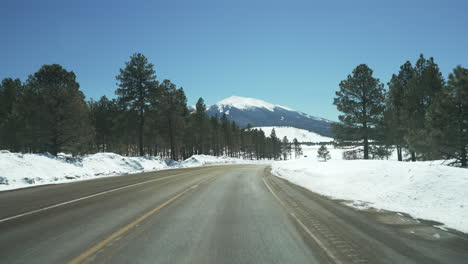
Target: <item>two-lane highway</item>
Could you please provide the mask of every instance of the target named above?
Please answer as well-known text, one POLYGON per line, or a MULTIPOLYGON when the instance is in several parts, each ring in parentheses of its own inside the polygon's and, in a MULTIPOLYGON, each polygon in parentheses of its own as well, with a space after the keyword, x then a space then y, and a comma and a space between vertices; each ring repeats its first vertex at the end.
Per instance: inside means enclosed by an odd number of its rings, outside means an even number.
POLYGON ((53 185, 0 193, 1 209, 0 219, 9 219, 0 223, 0 261, 4 263, 194 263, 319 263, 312 251, 303 241, 297 229, 291 223, 283 208, 274 200, 262 181, 265 166, 226 166, 167 171, 108 178, 71 184, 53 185))
POLYGON ((431 232, 430 226, 419 224, 413 226, 382 223, 382 213, 359 212, 270 175, 266 166, 246 165, 229 165, 187 169, 180 169, 99 179, 68 184, 52 185, 4 192, 0 192, 0 263, 242 263, 465 263, 468 258, 467 235, 451 232, 441 233, 441 239, 436 241, 404 232, 408 228, 431 232))

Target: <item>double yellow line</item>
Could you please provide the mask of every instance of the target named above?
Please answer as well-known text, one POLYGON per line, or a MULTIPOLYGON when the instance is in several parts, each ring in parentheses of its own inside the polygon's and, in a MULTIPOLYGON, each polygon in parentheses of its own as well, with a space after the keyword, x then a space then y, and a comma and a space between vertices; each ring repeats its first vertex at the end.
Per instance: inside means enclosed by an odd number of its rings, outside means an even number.
POLYGON ((179 193, 163 203, 157 207, 149 211, 132 222, 112 234, 105 239, 98 243, 81 254, 75 258, 68 262, 68 264, 78 264, 82 262, 103 248, 111 242, 116 239, 123 235, 149 217, 176 200, 199 186, 199 185, 207 182, 215 178, 216 176, 206 178, 194 185, 179 193))

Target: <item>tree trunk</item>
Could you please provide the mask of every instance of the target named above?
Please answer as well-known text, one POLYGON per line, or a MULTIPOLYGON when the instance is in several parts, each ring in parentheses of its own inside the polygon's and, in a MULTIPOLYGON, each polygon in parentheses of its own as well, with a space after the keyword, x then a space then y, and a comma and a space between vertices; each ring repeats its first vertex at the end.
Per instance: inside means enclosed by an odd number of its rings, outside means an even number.
POLYGON ((169 116, 168 122, 170 145, 171 158, 175 161, 177 160, 177 158, 175 150, 174 133, 172 125, 172 121, 170 117, 169 116))
POLYGON ((416 161, 416 156, 414 151, 412 151, 411 154, 411 161, 414 162, 416 161))
POLYGON ((365 138, 364 141, 364 159, 367 159, 365 160, 369 159, 369 143, 367 138, 365 138))
POLYGON ((139 154, 140 156, 144 156, 143 138, 144 122, 144 116, 143 111, 140 111, 140 115, 139 132, 138 130, 139 134, 139 154))
POLYGON ((402 147, 398 145, 397 144, 397 149, 398 161, 402 161, 402 147))

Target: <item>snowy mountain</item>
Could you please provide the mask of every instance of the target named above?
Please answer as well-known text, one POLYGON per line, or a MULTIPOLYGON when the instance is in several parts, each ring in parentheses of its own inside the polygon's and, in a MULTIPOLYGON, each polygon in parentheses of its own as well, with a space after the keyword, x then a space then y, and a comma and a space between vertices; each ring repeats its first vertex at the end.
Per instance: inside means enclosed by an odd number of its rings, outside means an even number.
POLYGON ((292 127, 282 127, 268 126, 266 127, 254 127, 254 128, 263 130, 266 136, 270 135, 273 128, 275 129, 275 132, 278 138, 282 139, 285 135, 290 142, 295 138, 300 142, 329 142, 333 141, 333 138, 323 136, 313 132, 303 129, 292 127))
POLYGON ((232 96, 218 102, 207 109, 207 113, 211 116, 216 115, 221 116, 224 112, 230 120, 234 121, 239 125, 244 127, 250 124, 255 127, 272 126, 287 126, 299 128, 307 130, 326 136, 331 137, 332 135, 330 127, 333 122, 329 120, 309 115, 284 106, 272 104, 258 99, 236 96, 232 96))

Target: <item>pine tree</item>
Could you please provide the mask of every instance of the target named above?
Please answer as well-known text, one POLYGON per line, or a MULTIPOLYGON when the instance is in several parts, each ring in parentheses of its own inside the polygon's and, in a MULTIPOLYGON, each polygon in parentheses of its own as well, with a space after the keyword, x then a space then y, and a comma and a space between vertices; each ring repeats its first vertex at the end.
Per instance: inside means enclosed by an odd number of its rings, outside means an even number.
POLYGON ((234 157, 239 158, 240 154, 241 136, 241 130, 233 120, 231 123, 231 127, 232 133, 231 131, 232 138, 231 147, 230 145, 231 153, 231 157, 234 157))
POLYGON ((282 140, 281 149, 282 154, 283 156, 283 160, 287 160, 289 156, 290 158, 291 152, 291 145, 287 137, 285 135, 282 140))
POLYGON ((187 101, 183 88, 177 89, 176 85, 168 80, 164 80, 159 87, 160 100, 159 107, 159 115, 162 121, 161 130, 164 138, 168 140, 170 148, 170 155, 173 160, 178 160, 180 155, 179 155, 183 147, 184 131, 188 114, 187 101))
POLYGON ((219 156, 222 155, 221 152, 221 140, 222 134, 221 129, 217 115, 210 117, 210 125, 212 130, 211 141, 211 147, 215 156, 219 156))
POLYGON ((429 108, 428 112, 430 133, 431 133, 432 144, 443 157, 450 159, 456 159, 463 167, 467 166, 468 130, 468 69, 458 66, 453 71, 449 76, 447 84, 429 108))
POLYGON ((320 145, 322 146, 318 149, 317 153, 317 157, 320 159, 324 159, 322 160, 325 161, 325 162, 331 158, 330 152, 329 151, 325 145, 320 145))
POLYGON ((53 156, 62 151, 74 153, 72 154, 84 153, 88 147, 93 134, 89 119, 89 114, 87 106, 84 100, 84 95, 79 89, 79 85, 76 81, 76 77, 73 72, 69 72, 57 64, 45 65, 27 80, 27 88, 32 96, 32 100, 28 100, 28 110, 39 111, 35 114, 28 116, 30 128, 30 132, 35 138, 37 150, 42 151, 49 151, 53 156))
POLYGON ((95 130, 95 142, 97 151, 107 152, 110 151, 119 151, 115 148, 118 144, 117 133, 116 128, 117 124, 116 123, 119 113, 118 106, 116 100, 109 100, 106 96, 102 96, 97 102, 92 100, 88 103, 90 111, 90 116, 91 122, 95 130))
POLYGON ((334 103, 339 111, 343 113, 339 117, 340 123, 334 124, 332 128, 334 132, 336 141, 340 146, 355 145, 363 145, 364 159, 369 159, 369 142, 377 137, 377 132, 376 126, 381 122, 384 108, 384 93, 383 86, 378 79, 372 76, 373 72, 367 65, 361 64, 353 70, 352 75, 348 75, 347 79, 340 82, 340 90, 336 92, 334 103))
POLYGON ((157 88, 158 84, 156 80, 155 70, 153 69, 154 65, 148 62, 147 58, 143 55, 139 53, 136 53, 130 57, 130 61, 125 63, 125 68, 120 69, 120 74, 115 78, 119 81, 118 86, 120 87, 116 90, 116 94, 119 96, 119 100, 130 110, 136 112, 138 117, 138 125, 137 127, 138 135, 139 156, 144 156, 144 141, 143 137, 145 121, 145 113, 149 105, 149 98, 151 98, 151 93, 157 88))
POLYGON ((254 158, 255 146, 255 141, 254 136, 255 138, 255 132, 252 128, 252 124, 247 124, 246 128, 245 129, 241 131, 241 150, 247 158, 252 160, 254 158))
POLYGON ((401 66, 398 75, 393 74, 391 80, 388 84, 389 89, 386 101, 384 116, 384 120, 386 131, 386 141, 391 145, 396 145, 398 160, 402 162, 402 149, 407 148, 407 144, 405 140, 405 136, 407 133, 408 124, 404 117, 404 102, 405 104, 404 96, 408 89, 408 83, 413 78, 414 70, 410 62, 408 61, 401 66))
POLYGON ((196 150, 196 154, 210 154, 210 125, 208 116, 206 113, 206 106, 204 102, 203 98, 200 97, 197 102, 195 112, 193 113, 194 121, 194 131, 196 150))
POLYGON ((223 155, 229 156, 231 152, 230 147, 232 144, 232 133, 231 124, 228 119, 226 114, 224 112, 220 119, 221 125, 222 140, 221 143, 223 155))
POLYGON ((257 129, 254 130, 254 142, 256 157, 257 160, 269 158, 268 154, 268 150, 267 143, 268 145, 267 138, 263 130, 257 129))
MULTIPOLYGON (((444 81, 437 65, 432 57, 426 60, 422 54, 414 66, 413 76, 408 83, 408 88, 404 94, 404 117, 408 126, 408 132, 405 138, 408 143, 408 147, 412 153, 419 152, 423 159, 438 158, 438 154, 436 150, 432 148, 432 144, 428 141, 430 138, 429 133, 430 129, 427 127, 428 121, 428 109, 444 85, 444 81)), ((412 159, 414 162, 417 158, 413 153, 412 159)))
POLYGON ((297 138, 294 138, 293 141, 295 157, 296 159, 302 156, 303 152, 302 154, 302 149, 299 142, 298 142, 297 138))
POLYGON ((277 160, 278 159, 280 159, 281 155, 281 140, 276 136, 276 132, 274 128, 273 128, 268 139, 269 151, 268 149, 269 154, 269 158, 277 160))
POLYGON ((0 84, 0 148, 6 149, 19 150, 19 139, 17 134, 18 122, 18 118, 14 114, 14 110, 16 103, 17 105, 18 98, 21 94, 22 84, 18 78, 14 80, 10 78, 5 78, 0 84))

